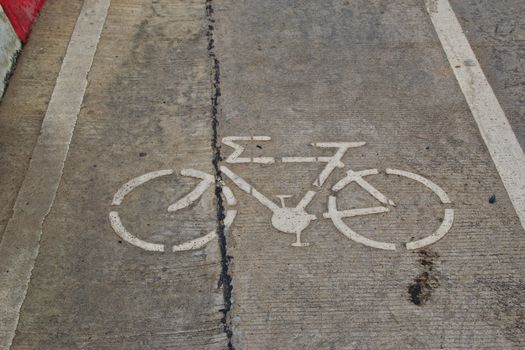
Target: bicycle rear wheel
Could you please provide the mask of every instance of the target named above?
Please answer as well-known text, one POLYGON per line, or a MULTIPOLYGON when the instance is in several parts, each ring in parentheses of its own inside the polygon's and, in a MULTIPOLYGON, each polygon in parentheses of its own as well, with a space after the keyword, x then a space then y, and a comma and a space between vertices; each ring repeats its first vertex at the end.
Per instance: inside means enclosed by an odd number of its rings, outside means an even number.
MULTIPOLYGON (((118 210, 115 209, 109 212, 109 218, 111 226, 117 235, 126 242, 132 245, 147 251, 165 252, 166 250, 177 252, 200 249, 217 237, 215 229, 200 237, 178 244, 167 246, 159 243, 149 242, 140 238, 135 234, 129 231, 122 222, 118 210)), ((168 211, 175 212, 183 209, 195 202, 214 184, 214 176, 194 169, 183 169, 180 174, 183 176, 196 178, 202 180, 192 191, 168 207, 168 211)), ((117 207, 121 205, 127 195, 138 187, 157 178, 174 174, 174 170, 170 169, 165 169, 144 174, 133 179, 121 186, 114 196, 112 201, 112 205, 117 207)), ((224 220, 225 227, 229 228, 235 218, 236 214, 236 210, 227 210, 224 220)), ((226 203, 230 206, 235 205, 236 201, 231 190, 227 187, 222 187, 225 194, 226 203)))

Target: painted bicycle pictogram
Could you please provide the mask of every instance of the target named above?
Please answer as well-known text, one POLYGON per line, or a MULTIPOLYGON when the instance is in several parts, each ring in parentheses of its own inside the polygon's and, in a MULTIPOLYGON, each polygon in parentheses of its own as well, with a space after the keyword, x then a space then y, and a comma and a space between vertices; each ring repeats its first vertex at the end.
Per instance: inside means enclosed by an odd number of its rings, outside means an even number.
MULTIPOLYGON (((304 247, 310 244, 301 241, 301 234, 317 216, 308 212, 307 207, 336 168, 346 168, 346 175, 332 186, 333 195, 328 196, 327 211, 322 214, 322 218, 331 219, 338 231, 351 240, 369 247, 385 250, 395 250, 400 247, 410 250, 419 249, 435 243, 444 237, 453 225, 454 211, 451 207, 451 202, 446 192, 439 186, 430 180, 412 172, 388 168, 383 172, 388 176, 400 176, 416 182, 430 189, 439 199, 444 211, 443 220, 436 230, 423 238, 398 245, 394 243, 374 240, 357 233, 344 222, 345 218, 384 213, 389 212, 396 204, 377 189, 367 179, 380 173, 378 169, 369 169, 356 171, 347 167, 341 160, 349 149, 364 146, 366 142, 322 142, 312 143, 314 147, 334 150, 333 156, 311 157, 241 157, 246 148, 237 142, 256 142, 272 141, 270 136, 230 136, 222 139, 223 144, 232 148, 233 152, 224 161, 230 164, 251 163, 272 165, 277 162, 288 163, 327 163, 312 185, 319 190, 308 190, 295 207, 287 207, 285 201, 288 195, 277 195, 280 201, 280 206, 271 200, 226 166, 220 166, 223 180, 227 179, 239 189, 254 197, 258 202, 271 211, 271 225, 277 230, 284 233, 295 234, 295 241, 291 245, 295 247, 304 247), (338 210, 337 193, 352 183, 356 184, 371 195, 380 205, 372 207, 344 210, 338 210)), ((167 250, 174 252, 199 249, 217 237, 215 229, 195 239, 168 247, 163 244, 145 241, 129 231, 124 225, 117 210, 112 210, 109 214, 110 223, 115 232, 125 241, 144 250, 163 252, 167 250)), ((185 209, 200 198, 215 182, 215 176, 194 169, 182 169, 180 175, 200 179, 200 183, 190 192, 166 208, 170 212, 176 212, 185 209)), ((114 196, 112 206, 117 207, 121 205, 126 195, 144 183, 160 177, 174 174, 174 170, 169 169, 150 172, 130 180, 119 189, 114 196)), ((228 185, 222 184, 222 190, 227 208, 224 220, 225 227, 229 229, 233 223, 238 211, 231 208, 237 205, 236 197, 228 185)))

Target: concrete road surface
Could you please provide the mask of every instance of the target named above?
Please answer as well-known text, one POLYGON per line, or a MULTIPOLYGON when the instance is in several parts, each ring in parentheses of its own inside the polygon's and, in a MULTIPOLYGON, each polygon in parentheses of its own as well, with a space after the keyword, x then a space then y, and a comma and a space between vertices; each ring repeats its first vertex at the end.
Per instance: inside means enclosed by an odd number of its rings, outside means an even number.
POLYGON ((22 54, 0 109, 0 349, 525 349, 525 92, 524 1, 372 0, 289 1, 177 0, 55 0, 47 3, 22 54))

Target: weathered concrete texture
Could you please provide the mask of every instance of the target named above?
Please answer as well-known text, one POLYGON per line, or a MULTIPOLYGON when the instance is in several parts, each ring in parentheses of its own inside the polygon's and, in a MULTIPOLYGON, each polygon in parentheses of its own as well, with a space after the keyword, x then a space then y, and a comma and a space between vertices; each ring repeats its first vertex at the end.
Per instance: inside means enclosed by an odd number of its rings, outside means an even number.
MULTIPOLYGON (((179 171, 190 166, 212 173, 209 60, 206 35, 207 25, 203 1, 167 1, 113 0, 88 80, 89 84, 78 120, 56 200, 44 226, 40 250, 14 343, 13 349, 154 349, 177 348, 222 349, 227 344, 221 323, 222 291, 217 285, 221 268, 218 242, 211 243, 203 250, 176 254, 147 252, 123 242, 111 229, 108 218, 112 196, 123 183, 146 172, 169 168, 179 171)), ((202 235, 216 227, 215 198, 211 189, 198 204, 181 213, 168 213, 166 208, 197 184, 195 180, 174 175, 149 182, 128 195, 118 210, 125 225, 140 237, 162 243, 179 242, 202 235)))
POLYGON ((21 43, 18 39, 3 9, 0 6, 0 98, 1 98, 5 90, 6 81, 14 65, 18 53, 21 47, 21 43))
MULTIPOLYGON (((349 150, 343 162, 354 170, 391 167, 420 174, 438 183, 451 197, 455 211, 455 224, 446 237, 436 244, 420 252, 389 252, 369 248, 345 238, 322 213, 326 212, 329 188, 345 174, 337 169, 307 209, 319 218, 303 234, 303 240, 312 244, 308 247, 292 247, 293 235, 282 234, 270 226, 271 212, 250 196, 232 186, 241 206, 228 241, 228 253, 233 256, 233 313, 234 339, 237 349, 465 349, 524 348, 524 259, 525 236, 442 50, 422 1, 302 1, 215 1, 217 50, 221 66, 222 95, 219 136, 266 135, 273 137, 272 142, 250 143, 245 156, 310 156, 331 155, 330 151, 308 146, 312 142, 345 141, 367 141, 367 146, 349 150), (487 198, 495 193, 498 201, 490 205, 487 198)), ((404 242, 430 234, 443 218, 442 208, 427 189, 407 180, 382 176, 372 176, 368 180, 399 204, 390 213, 345 220, 356 231, 368 237, 393 242, 404 242)), ((289 205, 296 205, 326 164, 275 164, 271 165, 235 164, 227 165, 265 195, 279 202, 275 195, 290 194, 289 205)), ((376 201, 354 185, 337 194, 340 210, 378 205, 376 201)), ((232 153, 228 147, 222 147, 223 158, 232 153)))
POLYGON ((18 65, 9 82, 9 86, 0 104, 0 183, 0 240, 3 234, 7 221, 11 216, 14 202, 25 175, 34 145, 39 134, 42 122, 69 40, 80 10, 81 1, 73 1, 60 0, 50 2, 44 7, 41 18, 35 23, 33 34, 18 59, 18 65))
MULTIPOLYGON (((236 349, 521 349, 525 347, 525 256, 525 236, 421 1, 355 0, 301 1, 213 0, 213 17, 204 0, 112 0, 54 204, 44 223, 40 249, 12 349, 223 349, 229 344, 221 322, 225 306, 232 301, 233 309, 226 312, 236 349), (328 196, 337 195, 338 210, 378 206, 377 201, 353 183, 337 194, 329 189, 350 169, 393 168, 417 173, 438 183, 449 194, 456 217, 451 231, 438 243, 418 251, 370 249, 343 236, 325 214, 328 196), (327 163, 281 163, 282 156, 331 156, 332 150, 313 147, 311 142, 366 141, 367 145, 349 150, 343 159, 347 169, 336 169, 306 209, 317 217, 303 233, 302 240, 311 246, 291 247, 295 235, 281 233, 272 227, 270 211, 237 187, 223 174, 223 181, 235 191, 238 215, 231 229, 225 229, 226 252, 216 239, 201 250, 175 253, 146 252, 125 242, 112 231, 107 214, 117 209, 125 226, 140 238, 169 246, 195 238, 216 228, 222 214, 211 187, 200 200, 173 214, 166 208, 194 188, 198 180, 178 175, 181 169, 194 168, 214 175, 224 164, 278 204, 277 195, 294 195, 284 199, 290 208, 309 190, 319 190, 312 184, 327 163), (233 150, 220 143, 223 136, 272 136, 272 141, 243 142, 246 157, 278 157, 276 164, 229 164, 225 159, 233 150), (162 169, 174 169, 176 174, 158 178, 133 190, 119 207, 110 205, 117 188, 136 176, 162 169), (225 279, 223 261, 230 256, 233 297, 226 302, 217 281, 225 279)), ((10 216, 65 50, 82 2, 56 0, 44 9, 0 108, 0 230, 10 216)), ((443 207, 427 188, 403 178, 381 174, 366 179, 398 204, 388 213, 344 219, 356 232, 373 239, 397 243, 412 241, 429 235, 444 220, 443 207)), ((518 90, 494 88, 507 112, 521 103, 518 90)), ((471 2, 473 9, 454 2, 458 12, 491 22, 484 12, 492 4, 471 2)), ((509 42, 499 58, 508 73, 514 61, 509 42)), ((484 61, 482 47, 473 43, 491 81, 492 60, 484 61)), ((519 131, 519 112, 508 118, 519 131)), ((513 15, 496 6, 502 18, 513 15)), ((507 74, 504 82, 519 82, 507 74)))
POLYGON ((0 274, 0 349, 10 348, 16 331, 21 307, 25 299, 32 272, 38 253, 44 222, 52 207, 60 182, 71 139, 87 86, 87 79, 106 17, 110 1, 88 0, 83 5, 73 33, 43 121, 41 131, 33 151, 30 163, 15 203, 12 216, 7 223, 0 247, 0 265, 4 267, 0 274))
POLYGON ((492 1, 482 0, 456 1, 452 0, 451 4, 480 63, 510 122, 521 145, 525 149, 525 36, 525 2, 518 0, 492 1))

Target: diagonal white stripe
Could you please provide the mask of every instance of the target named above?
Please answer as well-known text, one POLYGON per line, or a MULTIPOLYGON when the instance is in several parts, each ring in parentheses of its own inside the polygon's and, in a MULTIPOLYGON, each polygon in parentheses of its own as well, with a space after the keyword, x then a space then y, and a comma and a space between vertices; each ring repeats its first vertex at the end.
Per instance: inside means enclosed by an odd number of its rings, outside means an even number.
POLYGON ((25 178, 14 205, 13 214, 6 227, 0 248, 0 349, 5 350, 10 349, 18 323, 20 310, 25 298, 32 272, 39 250, 43 223, 53 204, 62 174, 70 143, 87 85, 87 76, 90 70, 111 0, 86 0, 76 23, 41 129, 25 178))
POLYGON ((452 9, 448 0, 426 0, 427 9, 440 41, 462 91, 470 108, 481 134, 523 227, 525 230, 525 155, 491 87, 486 78, 474 53, 452 9))

